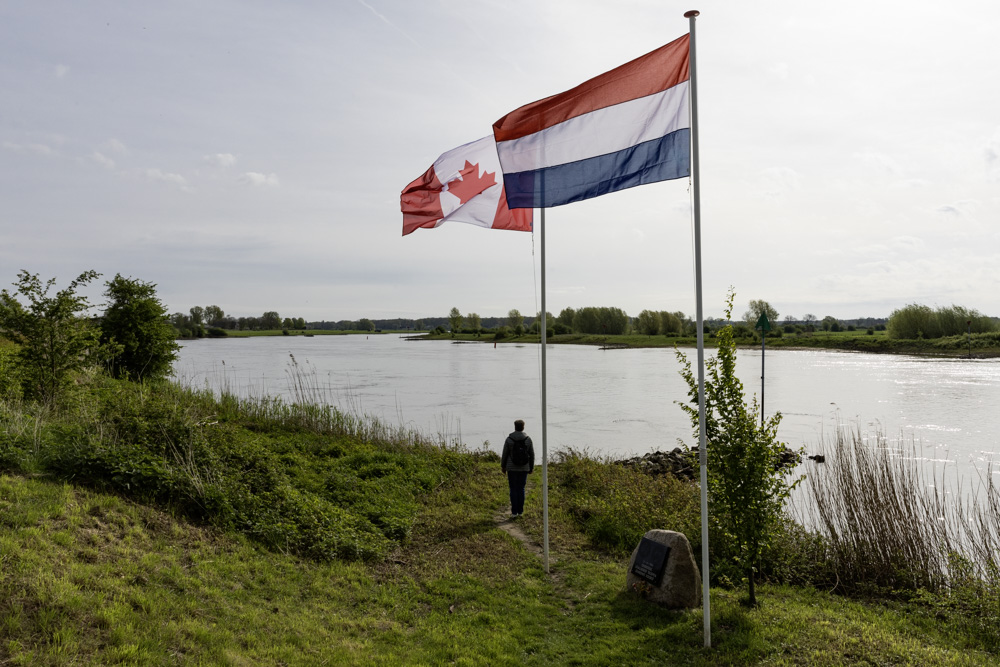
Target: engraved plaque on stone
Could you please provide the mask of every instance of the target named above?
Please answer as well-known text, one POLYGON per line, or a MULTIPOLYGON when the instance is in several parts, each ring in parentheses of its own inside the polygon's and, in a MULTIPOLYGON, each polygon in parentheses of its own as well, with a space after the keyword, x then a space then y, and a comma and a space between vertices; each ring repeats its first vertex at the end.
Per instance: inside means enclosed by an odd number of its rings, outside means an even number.
POLYGON ((670 550, 668 546, 643 537, 639 545, 635 560, 631 570, 633 574, 655 586, 659 586, 661 582, 666 563, 670 550))

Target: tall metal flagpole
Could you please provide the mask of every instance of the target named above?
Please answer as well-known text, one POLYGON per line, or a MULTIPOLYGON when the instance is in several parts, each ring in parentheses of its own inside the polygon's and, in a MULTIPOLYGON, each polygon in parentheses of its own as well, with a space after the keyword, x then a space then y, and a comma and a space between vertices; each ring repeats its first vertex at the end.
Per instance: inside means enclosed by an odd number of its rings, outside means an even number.
POLYGON ((540 227, 539 231, 541 255, 541 387, 542 450, 542 479, 543 487, 542 491, 543 511, 543 551, 545 572, 549 574, 549 542, 547 460, 547 385, 546 360, 547 338, 545 239, 545 210, 543 206, 540 210, 540 227))
POLYGON ((691 169, 693 204, 696 287, 696 311, 698 372, 699 432, 699 459, 701 494, 702 543, 702 576, 704 647, 711 648, 709 554, 707 482, 707 457, 704 344, 701 250, 699 154, 697 99, 695 20, 699 13, 696 9, 683 14, 689 21, 690 31, 689 49, 691 116, 691 169))

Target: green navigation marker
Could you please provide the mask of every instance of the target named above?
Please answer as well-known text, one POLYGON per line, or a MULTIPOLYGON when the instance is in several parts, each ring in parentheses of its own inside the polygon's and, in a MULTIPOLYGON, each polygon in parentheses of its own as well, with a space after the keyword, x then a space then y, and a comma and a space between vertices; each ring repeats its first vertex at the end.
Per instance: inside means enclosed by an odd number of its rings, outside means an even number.
POLYGON ((771 326, 767 318, 766 313, 762 313, 755 326, 755 329, 759 329, 764 332, 767 332, 771 330, 771 326))

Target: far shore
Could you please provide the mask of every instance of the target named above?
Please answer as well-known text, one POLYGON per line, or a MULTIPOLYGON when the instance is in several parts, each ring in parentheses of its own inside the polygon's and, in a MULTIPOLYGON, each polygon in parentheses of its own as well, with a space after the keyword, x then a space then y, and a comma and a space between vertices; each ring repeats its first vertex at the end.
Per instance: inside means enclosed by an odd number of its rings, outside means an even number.
MULTIPOLYGON (((824 349, 882 354, 897 354, 944 358, 968 358, 979 359, 1000 357, 1000 346, 993 336, 986 338, 976 334, 971 337, 957 336, 935 339, 902 340, 889 338, 884 331, 846 331, 836 332, 819 331, 767 337, 765 349, 824 349)), ((367 335, 404 334, 411 340, 446 340, 458 343, 537 344, 541 342, 539 334, 532 333, 495 339, 494 333, 445 333, 441 334, 410 330, 351 331, 309 330, 226 331, 226 338, 242 338, 264 336, 290 336, 305 337, 339 335, 367 335)), ((696 337, 690 336, 643 335, 639 334, 609 335, 575 334, 550 335, 545 343, 552 345, 588 345, 608 350, 646 348, 693 348, 697 346, 696 337)), ((762 347, 759 337, 736 339, 740 349, 754 349, 762 347)), ((705 348, 714 348, 716 344, 713 334, 704 338, 705 348)))

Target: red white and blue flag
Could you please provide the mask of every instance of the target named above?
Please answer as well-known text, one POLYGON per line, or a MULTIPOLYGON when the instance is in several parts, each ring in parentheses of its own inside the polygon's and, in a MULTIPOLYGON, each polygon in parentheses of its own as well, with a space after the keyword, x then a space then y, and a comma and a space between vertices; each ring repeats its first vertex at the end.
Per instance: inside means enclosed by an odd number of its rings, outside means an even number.
POLYGON ((513 209, 553 207, 644 184, 689 176, 690 168, 689 35, 685 35, 675 41, 567 91, 521 107, 498 120, 493 127, 509 208, 513 209))
POLYGON ((488 136, 442 154, 424 174, 404 188, 400 197, 404 236, 420 228, 433 228, 449 221, 465 222, 487 228, 532 231, 532 210, 509 210, 503 191, 503 181, 493 137, 488 136))

